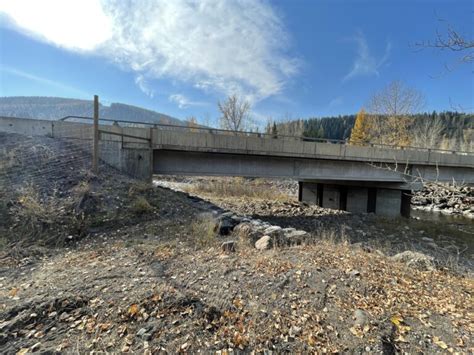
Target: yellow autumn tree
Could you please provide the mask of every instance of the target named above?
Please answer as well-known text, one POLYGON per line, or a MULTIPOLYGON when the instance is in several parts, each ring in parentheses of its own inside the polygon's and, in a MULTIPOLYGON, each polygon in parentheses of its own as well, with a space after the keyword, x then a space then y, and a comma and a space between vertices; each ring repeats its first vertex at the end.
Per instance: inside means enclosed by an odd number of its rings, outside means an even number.
POLYGON ((191 127, 191 131, 194 132, 198 131, 197 127, 199 127, 199 125, 197 119, 193 116, 192 116, 187 119, 187 125, 190 129, 191 127))
POLYGON ((364 109, 361 109, 358 113, 355 122, 354 126, 351 132, 350 140, 350 144, 357 145, 363 145, 369 143, 371 138, 371 124, 370 119, 367 115, 364 109))

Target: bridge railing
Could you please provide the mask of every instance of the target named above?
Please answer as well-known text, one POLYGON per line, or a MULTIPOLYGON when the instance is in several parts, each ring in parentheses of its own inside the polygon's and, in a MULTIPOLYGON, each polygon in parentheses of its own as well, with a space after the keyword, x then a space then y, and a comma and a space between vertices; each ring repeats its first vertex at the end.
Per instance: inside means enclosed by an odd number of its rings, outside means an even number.
MULTIPOLYGON (((153 128, 167 130, 183 130, 193 132, 239 136, 291 140, 311 142, 349 145, 349 141, 336 139, 318 138, 303 136, 286 135, 280 134, 263 133, 247 131, 236 131, 200 126, 188 126, 169 124, 163 124, 147 122, 116 119, 103 118, 99 118, 99 121, 105 122, 111 124, 116 124, 123 123, 128 126, 137 127, 144 126, 149 128, 153 128)), ((404 145, 392 145, 380 143, 369 143, 360 145, 387 149, 408 150, 412 150, 430 152, 435 152, 447 154, 468 155, 474 155, 474 152, 450 150, 436 148, 432 148, 404 145)), ((93 117, 81 116, 66 116, 58 120, 64 121, 71 119, 78 119, 92 121, 93 117)))

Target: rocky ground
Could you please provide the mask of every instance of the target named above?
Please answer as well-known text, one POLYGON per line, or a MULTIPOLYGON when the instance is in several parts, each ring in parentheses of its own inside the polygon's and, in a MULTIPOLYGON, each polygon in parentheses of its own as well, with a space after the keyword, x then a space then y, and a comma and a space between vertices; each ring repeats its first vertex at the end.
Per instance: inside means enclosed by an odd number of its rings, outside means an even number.
POLYGON ((227 184, 233 188, 230 192, 242 190, 237 186, 242 182, 230 179, 208 178, 200 178, 193 182, 191 177, 184 181, 160 177, 155 180, 156 185, 180 191, 185 191, 211 202, 225 210, 229 210, 238 214, 262 220, 285 228, 290 227, 301 229, 316 235, 324 234, 329 231, 341 236, 351 243, 356 243, 368 250, 376 250, 388 255, 393 255, 407 250, 419 252, 431 257, 438 266, 469 273, 474 270, 474 225, 469 218, 462 223, 457 220, 427 221, 418 217, 410 218, 385 218, 369 214, 352 214, 342 211, 333 210, 298 202, 293 186, 288 181, 277 184, 268 179, 264 185, 265 198, 258 197, 261 181, 248 180, 244 182, 253 195, 230 195, 216 194, 212 188, 218 179, 218 190, 226 190, 219 185, 227 184), (277 198, 267 198, 266 194, 273 193, 277 198), (281 198, 281 192, 285 190, 286 198, 281 198))
POLYGON ((443 353, 448 352, 468 353, 473 351, 472 278, 441 266, 428 256, 411 252, 391 256, 350 239, 347 232, 356 228, 343 221, 347 214, 322 210, 282 199, 269 206, 254 196, 253 203, 231 205, 228 198, 219 203, 165 188, 153 187, 132 180, 102 165, 99 175, 89 173, 86 154, 64 142, 0 134, 0 141, 6 149, 0 150, 1 174, 0 236, 2 248, 0 256, 0 353, 54 352, 196 352, 200 350, 226 353, 243 351, 392 353, 401 352, 443 353), (305 230, 299 220, 315 219, 319 229, 305 230), (293 221, 287 219, 289 208, 296 217, 293 221), (74 151, 74 158, 63 152, 74 151), (324 228, 325 222, 335 228, 324 228))
POLYGON ((445 188, 440 188, 440 186, 436 184, 426 184, 424 189, 413 196, 412 203, 415 209, 440 213, 447 215, 460 215, 470 219, 474 219, 474 188, 467 186, 460 186, 455 184, 445 185, 445 188))

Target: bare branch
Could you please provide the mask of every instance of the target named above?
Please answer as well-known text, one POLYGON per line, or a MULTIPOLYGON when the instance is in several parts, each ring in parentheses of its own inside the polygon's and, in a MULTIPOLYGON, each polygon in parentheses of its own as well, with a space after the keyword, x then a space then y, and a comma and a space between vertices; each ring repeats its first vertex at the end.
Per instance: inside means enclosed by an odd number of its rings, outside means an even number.
MULTIPOLYGON (((457 59, 457 65, 464 63, 470 63, 474 62, 474 39, 471 39, 457 31, 449 22, 446 29, 442 34, 439 30, 436 30, 436 35, 434 40, 418 42, 414 44, 421 49, 430 48, 438 49, 442 51, 449 51, 457 54, 460 53, 457 59)), ((453 67, 449 65, 445 64, 446 71, 452 71, 453 67)), ((444 20, 438 20, 444 22, 444 20)))

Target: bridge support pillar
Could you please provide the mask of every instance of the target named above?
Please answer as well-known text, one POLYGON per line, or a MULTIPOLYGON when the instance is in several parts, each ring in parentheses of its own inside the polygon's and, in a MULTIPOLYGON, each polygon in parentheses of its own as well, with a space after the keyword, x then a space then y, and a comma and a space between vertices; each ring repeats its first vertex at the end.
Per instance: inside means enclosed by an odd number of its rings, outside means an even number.
POLYGON ((349 182, 299 182, 299 200, 305 202, 318 205, 325 208, 344 210, 354 213, 373 213, 384 216, 393 217, 402 216, 409 217, 410 213, 411 191, 393 188, 385 188, 382 183, 371 186, 367 183, 359 185, 350 185, 349 182))

